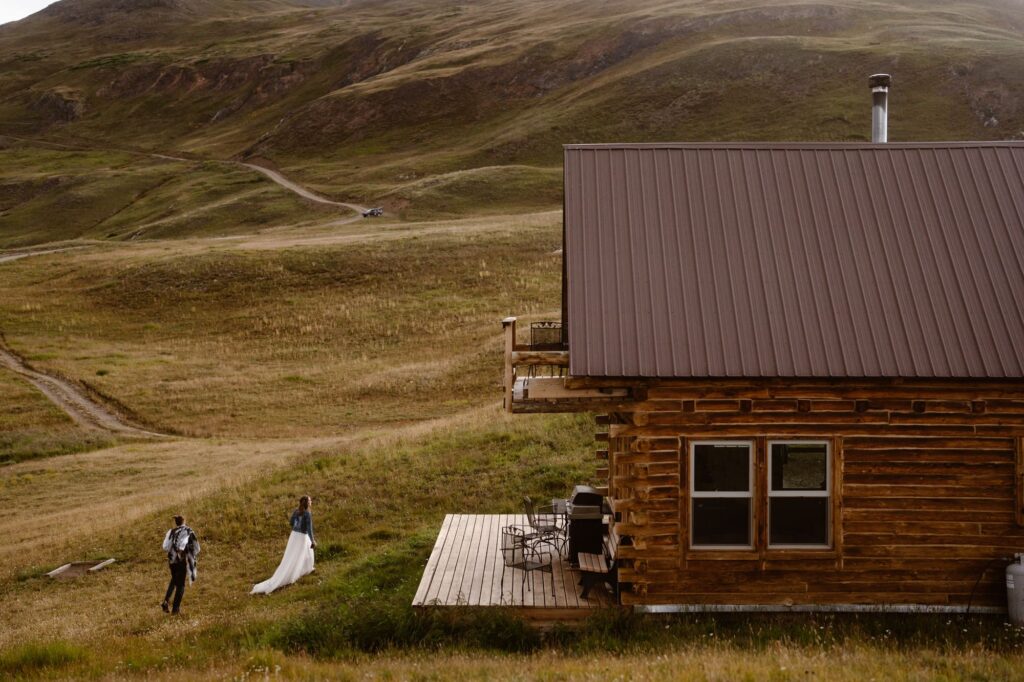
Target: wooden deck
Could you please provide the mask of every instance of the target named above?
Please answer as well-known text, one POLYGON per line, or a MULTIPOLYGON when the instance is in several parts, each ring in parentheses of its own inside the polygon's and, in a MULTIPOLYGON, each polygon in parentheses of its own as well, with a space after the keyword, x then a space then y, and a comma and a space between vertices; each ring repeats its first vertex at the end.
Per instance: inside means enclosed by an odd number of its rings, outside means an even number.
POLYGON ((505 566, 500 553, 501 527, 509 525, 527 526, 526 515, 481 515, 449 514, 445 518, 413 602, 414 607, 449 606, 480 607, 509 607, 521 612, 526 617, 543 619, 585 617, 588 610, 614 604, 614 599, 608 591, 595 586, 587 599, 580 598, 579 575, 565 559, 556 557, 553 563, 554 591, 552 596, 552 575, 545 572, 536 571, 529 574, 526 581, 527 589, 523 590, 523 572, 505 566))

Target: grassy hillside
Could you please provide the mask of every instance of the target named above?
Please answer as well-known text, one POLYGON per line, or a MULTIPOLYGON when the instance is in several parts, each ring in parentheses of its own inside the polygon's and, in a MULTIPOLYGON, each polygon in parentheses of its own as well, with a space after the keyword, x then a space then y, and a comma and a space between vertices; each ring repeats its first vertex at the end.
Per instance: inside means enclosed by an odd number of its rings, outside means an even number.
POLYGON ((500 320, 512 310, 527 314, 558 309, 560 258, 552 254, 561 244, 556 214, 421 224, 411 235, 392 223, 376 223, 370 234, 364 222, 296 238, 294 231, 247 239, 125 245, 20 260, 3 266, 4 297, 0 305, 0 326, 12 347, 38 366, 76 377, 131 408, 147 424, 187 435, 286 437, 336 434, 358 425, 385 425, 445 415, 499 394, 500 320))
MULTIPOLYGON (((864 140, 870 128, 866 75, 882 70, 895 74, 890 134, 894 140, 1011 138, 1024 135, 1024 12, 1015 0, 929 2, 925 0, 817 2, 802 0, 638 0, 630 3, 534 0, 439 3, 422 0, 315 2, 216 0, 64 0, 30 19, 0 28, 0 134, 73 142, 103 149, 181 150, 209 159, 260 157, 331 196, 384 206, 414 219, 559 205, 561 145, 569 142, 756 139, 864 140)), ((11 231, 33 226, 31 210, 0 216, 11 231)), ((189 233, 192 226, 167 225, 164 234, 189 233)))
POLYGON ((726 0, 479 0, 65 0, 28 20, 0 28, 0 249, 57 242, 42 255, 0 262, 0 333, 34 367, 67 376, 165 439, 118 439, 82 430, 21 379, 0 370, 0 679, 362 679, 372 674, 389 679, 1022 679, 1024 634, 994 618, 824 617, 599 617, 582 631, 540 634, 501 614, 414 614, 411 598, 445 512, 513 512, 524 493, 548 498, 594 478, 594 424, 590 416, 507 416, 500 410, 501 318, 548 319, 560 308, 561 145, 565 142, 674 139, 863 139, 870 127, 866 75, 883 70, 894 72, 892 139, 1014 137, 1024 129, 1024 11, 1017 0, 878 3, 726 0), (313 495, 319 544, 316 573, 268 598, 249 598, 249 587, 272 572, 286 538, 285 515, 301 494, 313 495), (184 512, 203 540, 199 581, 187 592, 184 617, 172 620, 157 608, 167 579, 159 542, 172 514, 184 512), (274 168, 332 198, 388 208, 384 219, 349 222, 351 212, 303 199, 237 163, 246 158, 274 168), (43 574, 66 561, 112 557, 117 564, 75 583, 52 581, 43 574))
POLYGON ((145 443, 48 441, 67 426, 39 396, 0 378, 0 445, 15 462, 0 467, 0 612, 0 676, 88 679, 273 676, 291 679, 351 678, 365 665, 400 679, 571 677, 631 672, 650 679, 677 679, 681 669, 694 679, 803 679, 807 674, 850 680, 871 677, 1012 679, 1024 665, 1024 631, 1005 628, 999 619, 808 617, 634 619, 605 614, 580 634, 559 631, 545 636, 502 614, 414 614, 410 602, 444 513, 514 512, 523 493, 543 498, 566 493, 575 482, 594 482, 594 424, 589 416, 506 416, 499 408, 500 318, 509 312, 548 317, 558 305, 558 213, 449 221, 303 228, 232 239, 197 238, 100 244, 1 264, 0 324, 10 344, 34 364, 84 382, 123 405, 138 421, 182 435, 145 443), (300 494, 313 495, 319 544, 316 574, 268 598, 249 598, 248 589, 272 570, 282 547, 284 516, 300 494), (171 619, 157 608, 167 575, 158 542, 172 513, 185 512, 202 537, 201 578, 188 592, 183 619, 171 619), (67 561, 111 557, 119 559, 110 569, 73 584, 51 581, 43 573, 67 561))
POLYGON ((309 202, 262 178, 257 172, 233 164, 156 158, 126 151, 64 148, 0 139, 0 248, 69 240, 107 240, 128 241, 186 236, 225 236, 256 232, 266 228, 332 221, 350 215, 334 207, 309 202))
POLYGON ((54 406, 28 383, 3 370, 0 374, 0 466, 9 463, 95 449, 111 445, 114 441, 110 436, 79 427, 66 415, 54 406))
MULTIPOLYGON (((155 545, 174 507, 152 499, 140 511, 131 499, 110 501, 99 488, 74 503, 88 524, 65 524, 61 544, 32 542, 58 512, 47 504, 33 511, 27 501, 51 502, 54 482, 96 478, 98 462, 89 456, 67 457, 46 485, 41 464, 0 469, 0 498, 12 512, 0 525, 18 552, 13 566, 18 572, 0 582, 5 626, 0 632, 0 673, 67 678, 268 677, 272 679, 364 679, 368 674, 386 679, 606 679, 613 674, 636 679, 1019 679, 1024 659, 1024 633, 991 618, 949 619, 924 616, 770 616, 633 618, 604 614, 579 632, 537 633, 499 613, 414 614, 409 605, 441 519, 446 512, 514 512, 514 490, 542 496, 563 493, 567 481, 587 480, 594 425, 588 418, 567 416, 504 418, 494 406, 412 435, 394 435, 342 445, 330 444, 290 459, 291 466, 190 498, 185 511, 204 539, 199 581, 188 590, 183 618, 172 619, 157 608, 167 569, 155 545), (286 512, 296 496, 313 495, 319 543, 316 574, 269 597, 247 597, 249 587, 272 571, 281 549, 286 512), (41 573, 69 554, 78 558, 119 557, 114 567, 77 583, 54 583, 41 573), (120 508, 131 522, 97 512, 120 508)), ((110 472, 125 465, 120 449, 109 454, 110 472)))

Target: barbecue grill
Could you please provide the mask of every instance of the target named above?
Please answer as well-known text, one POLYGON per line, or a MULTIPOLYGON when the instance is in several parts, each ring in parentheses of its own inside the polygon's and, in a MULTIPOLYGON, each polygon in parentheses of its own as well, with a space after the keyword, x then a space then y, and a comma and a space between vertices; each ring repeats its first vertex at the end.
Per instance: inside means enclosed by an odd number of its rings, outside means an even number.
POLYGON ((577 485, 566 504, 566 514, 568 521, 569 558, 573 565, 578 565, 578 553, 602 554, 603 550, 603 539, 605 532, 603 520, 604 514, 604 498, 594 487, 582 485, 577 485))

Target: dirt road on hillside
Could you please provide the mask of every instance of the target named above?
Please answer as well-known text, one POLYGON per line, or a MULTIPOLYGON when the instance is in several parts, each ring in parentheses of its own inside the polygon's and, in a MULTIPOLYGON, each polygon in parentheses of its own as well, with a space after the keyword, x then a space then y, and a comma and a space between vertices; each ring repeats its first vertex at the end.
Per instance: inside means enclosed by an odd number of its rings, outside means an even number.
POLYGON ((62 144, 8 135, 0 135, 0 138, 4 138, 27 143, 75 151, 108 151, 126 153, 167 161, 189 163, 211 162, 243 167, 260 173, 276 184, 306 199, 322 204, 346 208, 355 212, 356 216, 331 223, 340 225, 362 219, 366 207, 350 203, 336 201, 322 196, 290 180, 279 172, 256 164, 226 160, 214 159, 190 158, 166 154, 127 149, 100 149, 87 146, 62 144))
POLYGON ((84 389, 67 380, 33 369, 14 353, 0 345, 0 367, 5 367, 30 383, 52 402, 81 426, 109 432, 120 435, 147 437, 166 437, 162 434, 140 428, 130 423, 106 407, 94 401, 84 389))
MULTIPOLYGON (((149 431, 133 425, 111 410, 91 398, 83 388, 67 380, 42 372, 31 367, 20 357, 8 349, 0 341, 0 367, 6 368, 26 380, 78 424, 86 428, 100 430, 120 435, 147 437, 164 437, 164 434, 149 431)), ((8 262, 29 257, 63 252, 73 250, 76 246, 56 249, 0 253, 0 263, 8 262)))
MULTIPOLYGON (((94 401, 78 386, 68 381, 30 368, 22 359, 0 345, 0 367, 6 367, 27 380, 76 422, 88 428, 94 428, 118 434, 148 437, 163 437, 163 434, 147 431, 129 423, 102 405, 94 401)), ((354 211, 355 215, 349 218, 332 221, 331 225, 340 225, 363 219, 365 208, 358 205, 328 199, 286 178, 279 172, 253 164, 233 161, 218 161, 220 163, 243 167, 258 172, 280 186, 308 200, 354 211)), ((28 257, 63 252, 75 247, 42 250, 13 251, 0 254, 0 263, 10 262, 28 257)), ((195 163, 203 160, 134 150, 107 150, 131 153, 157 159, 176 162, 195 163)), ((0 136, 15 140, 65 149, 86 150, 90 148, 43 142, 11 136, 0 136)), ((199 207, 196 211, 206 210, 229 202, 222 202, 213 206, 199 207)), ((164 221, 156 221, 139 229, 150 227, 164 221)))
POLYGON ((260 173, 279 185, 306 199, 323 204, 347 208, 354 211, 359 215, 356 219, 361 218, 366 208, 355 204, 335 201, 317 194, 288 179, 278 172, 258 165, 242 162, 240 165, 260 173))
POLYGON ((45 250, 25 251, 0 252, 0 263, 9 262, 32 256, 60 253, 80 247, 67 247, 65 248, 49 249, 45 250))

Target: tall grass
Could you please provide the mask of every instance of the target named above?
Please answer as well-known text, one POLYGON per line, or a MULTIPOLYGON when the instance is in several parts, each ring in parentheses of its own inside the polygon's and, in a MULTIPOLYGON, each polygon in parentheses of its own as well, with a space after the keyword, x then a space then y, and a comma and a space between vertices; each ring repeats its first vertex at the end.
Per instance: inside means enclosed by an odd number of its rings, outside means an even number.
POLYGON ((49 643, 31 643, 6 651, 0 651, 0 677, 8 676, 15 679, 52 670, 66 667, 72 664, 85 662, 87 658, 87 651, 82 647, 64 642, 51 642, 49 643))
POLYGON ((503 222, 493 218, 488 233, 461 233, 475 225, 434 225, 455 231, 379 241, 371 235, 349 244, 252 251, 205 248, 181 253, 139 247, 14 262, 3 266, 4 295, 0 303, 0 325, 11 345, 39 366, 82 379, 127 406, 152 427, 192 436, 298 437, 334 435, 369 423, 383 426, 448 415, 499 396, 500 330, 497 321, 511 313, 526 314, 558 309, 560 261, 551 254, 561 242, 555 217, 503 222), (46 279, 37 277, 40 266, 49 269, 46 279))
MULTIPOLYGON (((0 369, 0 466, 10 463, 101 448, 114 444, 115 439, 109 435, 80 427, 29 384, 4 369, 0 369)), ((0 490, 5 484, 0 479, 0 490)))

